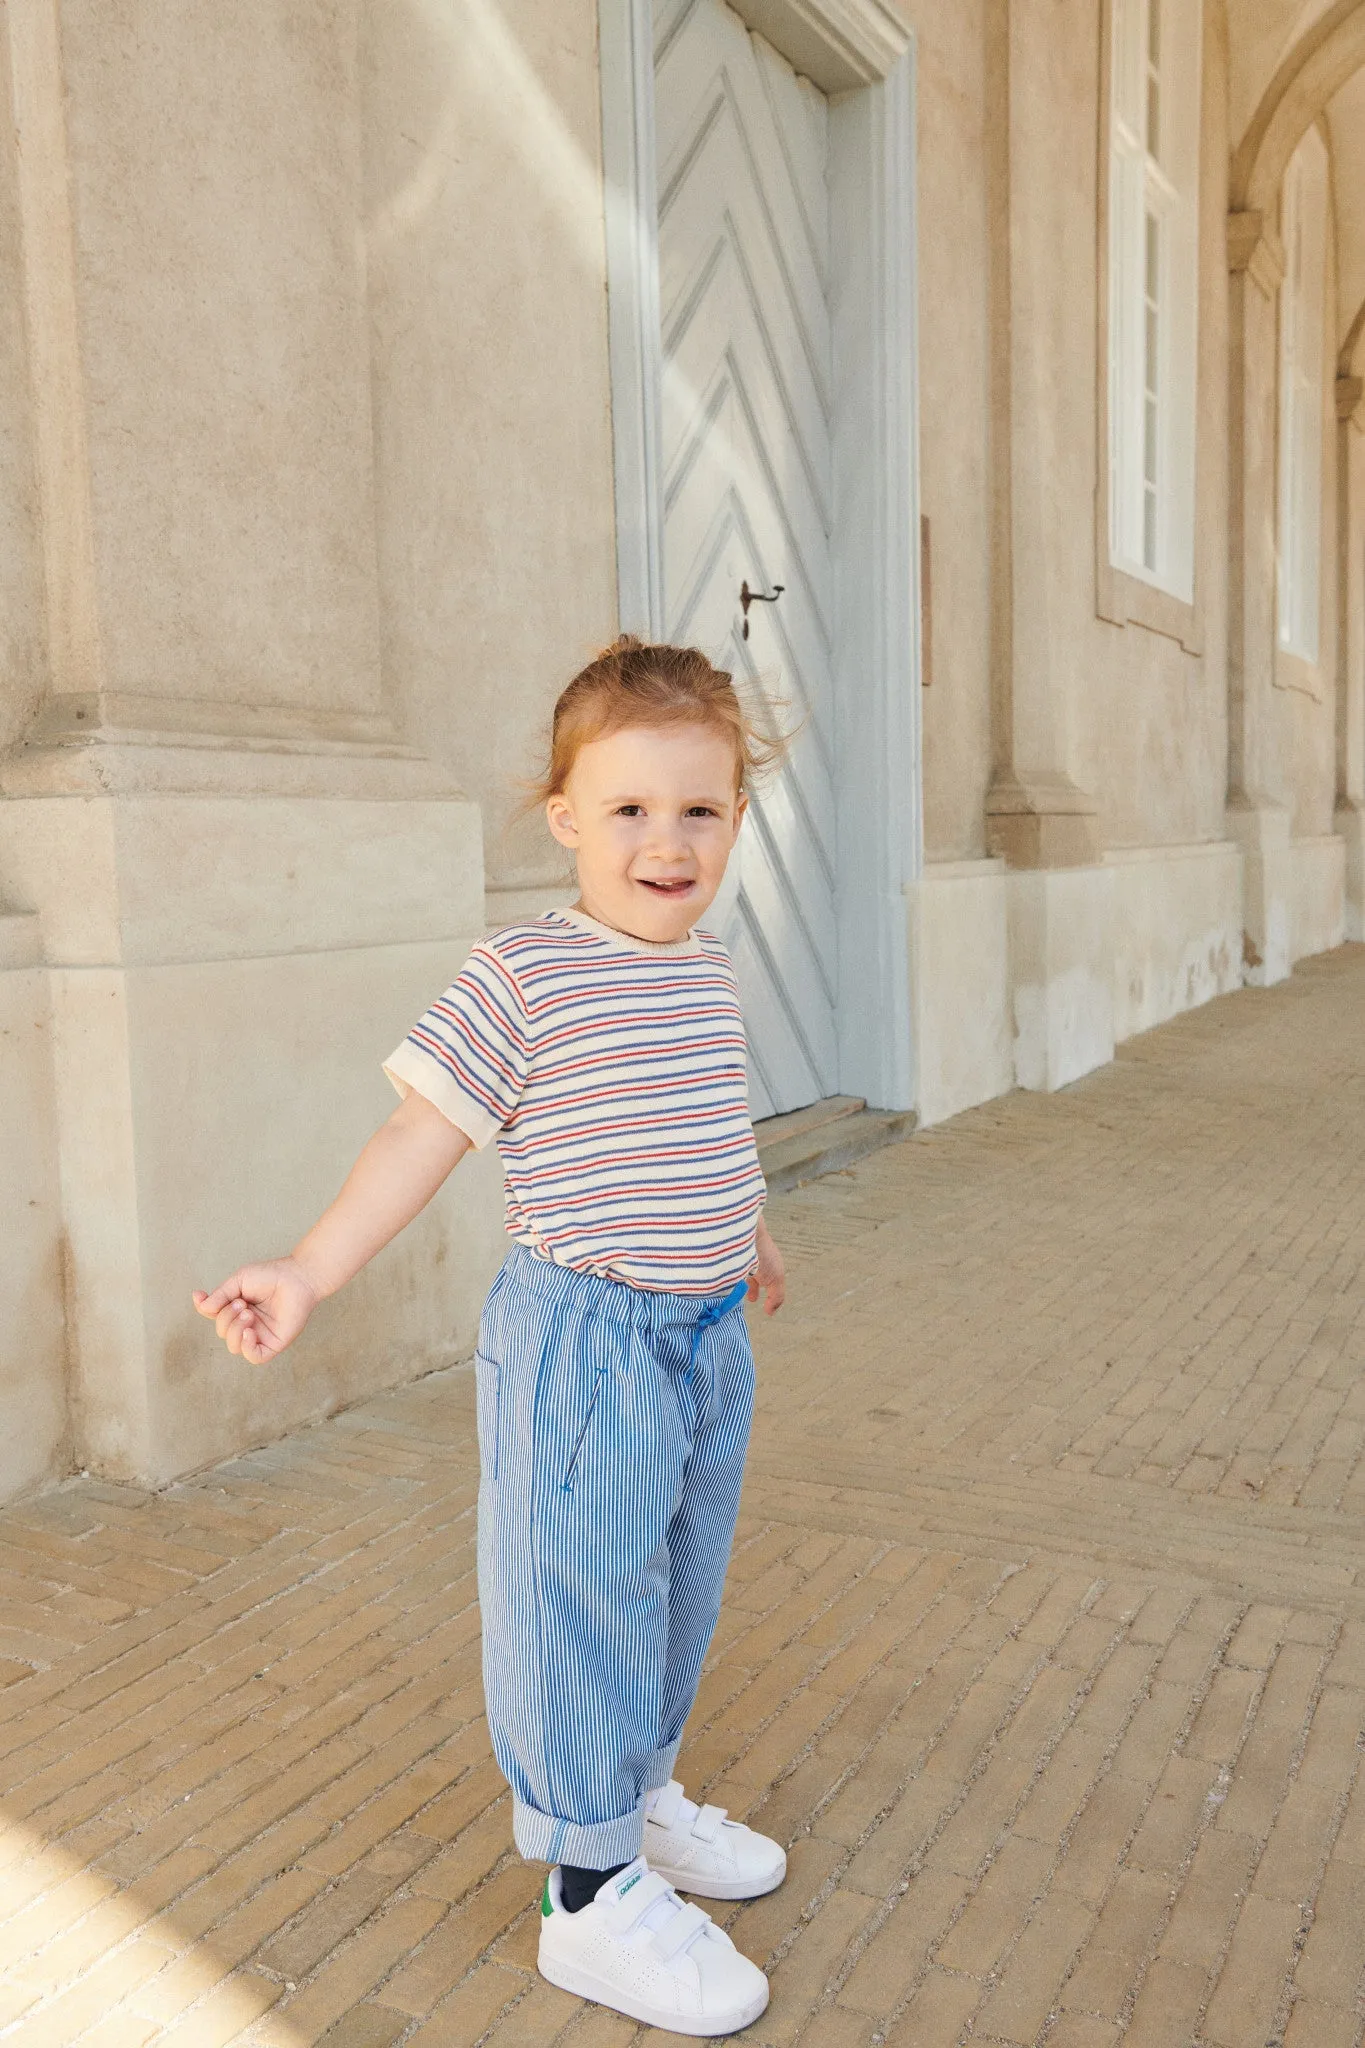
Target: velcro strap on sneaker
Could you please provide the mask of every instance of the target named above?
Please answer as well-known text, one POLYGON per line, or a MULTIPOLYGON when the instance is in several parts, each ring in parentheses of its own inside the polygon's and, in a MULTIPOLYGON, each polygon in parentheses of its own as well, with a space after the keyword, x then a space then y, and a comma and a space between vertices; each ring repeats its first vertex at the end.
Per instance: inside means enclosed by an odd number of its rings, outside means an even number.
POLYGON ((617 1899, 611 1907, 615 1932, 623 1937, 631 1934, 662 1899, 676 1896, 670 1883, 656 1871, 646 1871, 642 1877, 632 1884, 624 1896, 617 1899))
POLYGON ((685 1797, 684 1787, 678 1780, 671 1780, 659 1793, 647 1816, 653 1823, 664 1828, 671 1828, 676 1821, 685 1797))
POLYGON ((711 1805, 704 1805, 700 1810, 691 1830, 693 1837, 708 1845, 712 1844, 717 1840, 728 1810, 711 1805))
POLYGON ((653 1937, 651 1945, 659 1959, 669 1963, 711 1927, 712 1923, 708 1915, 690 1901, 682 1906, 653 1937))

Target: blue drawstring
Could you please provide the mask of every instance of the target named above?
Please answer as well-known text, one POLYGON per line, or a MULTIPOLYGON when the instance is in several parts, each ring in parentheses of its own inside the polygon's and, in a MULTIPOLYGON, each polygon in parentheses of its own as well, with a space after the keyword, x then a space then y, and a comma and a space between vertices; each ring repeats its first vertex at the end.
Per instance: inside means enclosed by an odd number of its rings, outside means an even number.
POLYGON ((697 1347, 700 1333, 740 1305, 747 1296, 748 1282, 744 1279, 718 1301, 706 1303, 693 1328, 687 1377, 692 1380, 694 1397, 701 1415, 710 1414, 714 1388, 712 1374, 707 1373, 707 1384, 703 1398, 696 1385, 697 1347))
POLYGON ((748 1280, 742 1280, 717 1302, 708 1303, 699 1317, 694 1329, 693 1342, 694 1350, 697 1333, 722 1317, 745 1300, 748 1289, 748 1280))
MULTIPOLYGON (((713 1394, 712 1374, 708 1373, 704 1397, 696 1386, 697 1349, 700 1333, 737 1307, 747 1298, 748 1280, 741 1280, 722 1298, 705 1304, 692 1327, 687 1367, 684 1376, 691 1382, 700 1420, 709 1412, 713 1394)), ((640 1298, 632 1302, 630 1315, 631 1345, 640 1345, 648 1358, 652 1353, 650 1319, 646 1299, 642 1292, 640 1298)))

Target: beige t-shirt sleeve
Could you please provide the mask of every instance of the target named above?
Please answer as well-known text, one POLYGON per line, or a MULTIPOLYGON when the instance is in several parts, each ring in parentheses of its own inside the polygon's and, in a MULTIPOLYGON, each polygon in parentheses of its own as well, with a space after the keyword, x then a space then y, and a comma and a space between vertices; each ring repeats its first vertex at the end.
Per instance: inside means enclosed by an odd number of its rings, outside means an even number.
POLYGON ((482 1150, 511 1117, 524 1090, 529 1064, 529 1023, 525 1003, 515 978, 491 945, 476 946, 455 982, 426 1012, 383 1066, 400 1097, 415 1089, 482 1150))

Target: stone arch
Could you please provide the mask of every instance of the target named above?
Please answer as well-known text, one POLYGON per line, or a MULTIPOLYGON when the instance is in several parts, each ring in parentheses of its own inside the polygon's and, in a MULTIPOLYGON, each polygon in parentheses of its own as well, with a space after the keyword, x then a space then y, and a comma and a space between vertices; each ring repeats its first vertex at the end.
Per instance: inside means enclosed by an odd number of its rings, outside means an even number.
POLYGON ((1273 207, 1284 171, 1301 138, 1338 90, 1365 62, 1365 0, 1338 0, 1307 30, 1282 62, 1267 87, 1231 162, 1229 206, 1231 212, 1267 215, 1273 207))

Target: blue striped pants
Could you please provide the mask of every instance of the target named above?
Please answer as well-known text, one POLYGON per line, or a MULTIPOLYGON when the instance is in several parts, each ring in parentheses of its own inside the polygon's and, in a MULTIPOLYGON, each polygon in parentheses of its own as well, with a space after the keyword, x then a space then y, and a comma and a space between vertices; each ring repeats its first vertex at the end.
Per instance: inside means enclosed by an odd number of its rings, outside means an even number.
POLYGON ((516 1245, 493 1283, 483 1311, 476 1359, 480 1455, 479 1572, 487 1713, 495 1756, 514 1793, 514 1840, 526 1857, 599 1869, 631 1861, 640 1851, 645 1796, 669 1779, 718 1613, 736 1516, 753 1404, 754 1367, 738 1288, 723 1296, 690 1297, 647 1291, 555 1265, 516 1245))

